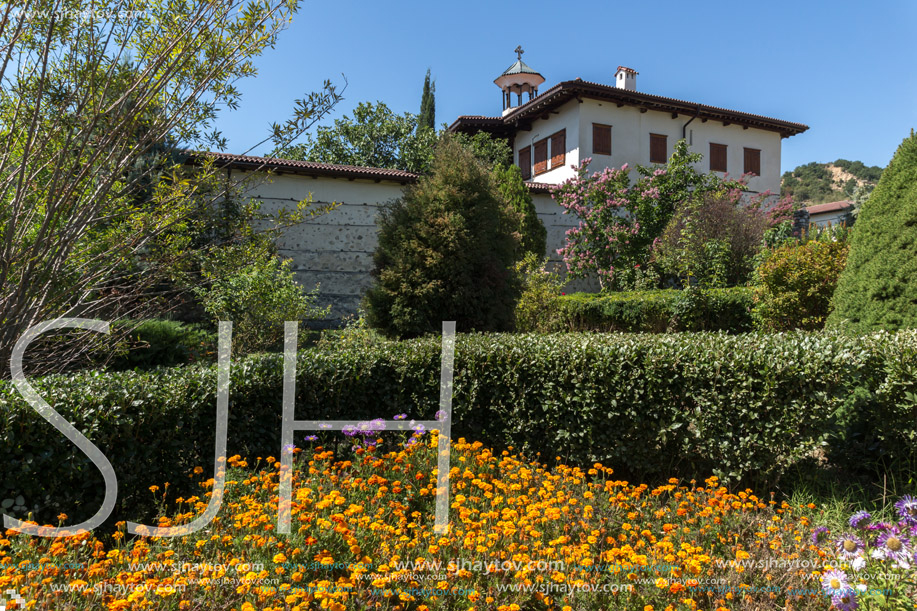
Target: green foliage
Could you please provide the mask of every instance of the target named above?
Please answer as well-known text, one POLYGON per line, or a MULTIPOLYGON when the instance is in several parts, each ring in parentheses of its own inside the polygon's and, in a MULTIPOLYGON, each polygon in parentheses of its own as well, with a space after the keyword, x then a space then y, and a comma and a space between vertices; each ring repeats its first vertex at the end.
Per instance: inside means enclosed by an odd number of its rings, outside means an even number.
POLYGON ((337 164, 397 169, 424 174, 430 169, 437 136, 433 129, 422 129, 418 116, 407 112, 397 116, 384 102, 378 101, 374 103, 362 102, 353 110, 353 118, 346 116, 335 120, 333 126, 319 126, 314 135, 308 133, 306 142, 276 151, 277 155, 290 159, 337 164))
MULTIPOLYGON (((644 334, 461 334, 456 341, 452 434, 504 449, 508 444, 532 457, 537 452, 587 466, 598 460, 614 468, 618 477, 641 481, 716 475, 771 481, 828 442, 827 452, 842 456, 850 447, 849 429, 835 417, 857 388, 862 412, 856 424, 864 461, 913 460, 917 443, 917 332, 854 337, 829 333, 648 335, 644 334)), ((141 519, 144 513, 128 511, 149 497, 149 483, 168 481, 177 487, 194 466, 212 464, 216 392, 216 368, 192 366, 152 372, 84 372, 70 376, 51 376, 33 381, 38 393, 109 456, 119 479, 119 506, 113 519, 141 519)), ((411 341, 302 351, 297 362, 296 419, 322 420, 390 418, 402 411, 417 419, 432 419, 439 406, 441 339, 435 336, 411 341)), ((38 510, 39 522, 50 521, 62 510, 75 519, 95 513, 102 496, 101 476, 90 462, 22 400, 9 383, 0 383, 0 498, 24 497, 24 507, 38 510)), ((281 450, 282 356, 260 355, 232 363, 228 453, 275 457, 281 450)))
POLYGON ((858 219, 851 232, 849 261, 846 269, 839 279, 829 323, 833 325, 845 325, 860 331, 880 329, 892 330, 917 326, 917 212, 917 136, 912 135, 902 142, 875 189, 858 214, 858 219))
POLYGON ((883 170, 877 166, 866 166, 860 161, 850 161, 843 159, 838 159, 832 164, 851 174, 856 178, 862 180, 877 183, 881 177, 883 170))
POLYGON ((833 240, 831 232, 824 232, 821 237, 800 243, 790 242, 768 251, 756 271, 756 284, 754 294, 755 305, 753 310, 757 326, 763 330, 780 331, 795 329, 817 330, 823 327, 829 312, 831 299, 847 260, 848 244, 843 240, 833 240))
POLYGON ((455 320, 460 330, 507 330, 511 328, 518 284, 512 268, 516 260, 519 245, 514 215, 502 198, 491 174, 465 147, 447 137, 437 148, 432 173, 406 189, 404 196, 380 214, 378 246, 374 256, 374 276, 377 282, 365 295, 368 322, 389 337, 411 337, 440 331, 442 320, 455 320))
POLYGON ((713 289, 702 293, 671 289, 601 293, 577 293, 560 297, 554 302, 553 307, 542 314, 543 319, 548 320, 550 329, 556 331, 646 332, 657 333, 684 331, 719 330, 736 333, 749 331, 753 328, 750 312, 752 303, 750 289, 738 287, 726 289, 713 289))
POLYGON ((418 130, 423 129, 435 130, 435 82, 431 81, 431 74, 428 68, 425 77, 420 108, 420 112, 418 116, 418 130))
POLYGON ((648 263, 651 245, 662 233, 679 207, 687 207, 711 194, 745 189, 740 181, 725 181, 712 174, 698 172, 694 166, 703 158, 699 153, 689 153, 684 139, 677 142, 666 167, 649 168, 637 165, 636 170, 641 177, 631 186, 626 164, 619 169, 609 169, 589 175, 587 169, 591 159, 584 159, 577 171, 576 177, 561 184, 551 195, 566 212, 577 216, 581 223, 567 233, 566 244, 559 252, 563 257, 571 278, 597 276, 603 289, 618 289, 623 288, 616 277, 617 271, 648 263))
MULTIPOLYGON (((264 49, 275 46, 279 32, 290 22, 298 7, 295 2, 266 0, 254 3, 156 2, 144 4, 140 12, 135 4, 100 0, 89 9, 78 0, 39 0, 9 8, 0 31, 0 43, 6 58, 0 67, 0 181, 3 185, 0 205, 0 360, 7 361, 13 344, 27 327, 57 317, 141 318, 156 312, 160 303, 151 297, 178 260, 191 258, 184 233, 196 229, 193 217, 224 195, 211 187, 226 175, 206 162, 187 168, 187 150, 223 149, 226 141, 215 128, 220 111, 237 107, 240 97, 237 81, 256 75, 255 61, 264 49)), ((340 99, 329 82, 322 92, 297 101, 293 119, 273 127, 269 139, 279 147, 322 116, 340 99)), ((70 351, 45 363, 48 370, 74 363, 81 356, 70 351)))
POLYGON ((505 139, 492 136, 485 132, 478 132, 472 135, 462 133, 450 134, 450 137, 472 152, 473 156, 490 168, 501 166, 513 166, 513 152, 505 139))
POLYGON ((267 350, 276 350, 282 346, 284 321, 305 321, 326 317, 330 308, 317 308, 318 287, 308 293, 295 281, 290 260, 284 261, 275 256, 273 249, 253 246, 249 248, 220 250, 205 262, 203 273, 206 284, 197 289, 197 293, 214 326, 220 321, 233 321, 233 347, 235 352, 244 354, 267 350))
POLYGON ((784 195, 792 196, 795 201, 809 205, 849 199, 854 197, 858 188, 867 193, 872 190, 881 176, 883 169, 876 166, 866 166, 862 162, 839 159, 834 162, 825 164, 814 162, 799 166, 791 171, 785 172, 782 178, 781 191, 784 195), (833 175, 829 170, 830 165, 851 174, 853 178, 834 180, 833 175))
POLYGON ((216 350, 216 336, 213 332, 176 321, 157 319, 143 321, 136 325, 125 323, 131 326, 131 330, 126 339, 127 343, 126 350, 112 361, 109 368, 114 370, 135 369, 148 369, 156 367, 169 367, 203 361, 212 361, 216 350))
POLYGON ((369 326, 364 309, 360 308, 356 315, 351 315, 344 317, 342 328, 323 331, 316 345, 325 349, 345 349, 355 347, 366 347, 387 341, 382 335, 369 326))
POLYGON ((522 282, 522 292, 515 308, 515 330, 525 332, 549 332, 553 330, 553 318, 557 308, 556 301, 562 294, 565 283, 560 274, 547 269, 547 260, 529 252, 516 266, 516 271, 522 282))
POLYGON ((492 172, 502 198, 512 211, 517 219, 516 224, 520 239, 520 260, 526 253, 531 253, 539 258, 546 256, 546 243, 547 231, 542 222, 538 217, 531 195, 522 178, 520 169, 514 165, 498 165, 493 168, 492 172))
POLYGON ((736 193, 729 195, 711 195, 699 200, 693 199, 678 209, 653 247, 653 258, 663 272, 676 277, 683 286, 718 287, 744 285, 753 269, 753 262, 769 223, 764 213, 756 206, 743 204, 736 193))

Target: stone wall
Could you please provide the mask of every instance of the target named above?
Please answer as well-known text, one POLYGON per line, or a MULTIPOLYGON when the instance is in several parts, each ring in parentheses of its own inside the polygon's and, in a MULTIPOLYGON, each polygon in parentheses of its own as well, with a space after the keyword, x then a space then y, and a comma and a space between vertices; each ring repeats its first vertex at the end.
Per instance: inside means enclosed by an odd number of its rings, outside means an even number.
MULTIPOLYGON (((275 213, 283 207, 291 208, 300 200, 310 197, 314 203, 339 203, 335 210, 286 230, 277 242, 281 256, 292 259, 297 280, 309 289, 320 285, 320 305, 331 305, 331 316, 322 326, 334 326, 342 317, 356 313, 363 294, 371 285, 372 254, 377 244, 376 216, 383 205, 401 196, 405 184, 392 180, 370 180, 282 174, 261 182, 250 189, 248 195, 262 201, 262 212, 275 213)), ((563 245, 566 231, 576 223, 545 193, 532 193, 537 213, 547 229, 547 253, 556 268, 563 268, 556 251, 563 245)), ((597 290, 590 283, 578 282, 571 285, 569 290, 597 290)))

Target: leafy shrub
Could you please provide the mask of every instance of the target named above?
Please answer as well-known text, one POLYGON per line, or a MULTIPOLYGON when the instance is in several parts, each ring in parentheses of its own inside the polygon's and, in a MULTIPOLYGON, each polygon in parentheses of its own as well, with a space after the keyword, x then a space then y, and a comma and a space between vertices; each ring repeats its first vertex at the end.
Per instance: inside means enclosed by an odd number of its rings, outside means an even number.
POLYGON ((702 296, 690 291, 674 290, 631 291, 593 294, 579 293, 561 297, 554 302, 554 307, 550 314, 552 330, 583 331, 614 331, 659 333, 677 331, 722 330, 732 332, 744 332, 753 329, 750 311, 752 303, 750 290, 743 288, 706 290, 702 296))
POLYGON ((318 287, 307 293, 295 280, 289 261, 281 261, 270 249, 257 247, 252 249, 218 251, 209 261, 203 272, 207 285, 196 291, 215 328, 218 321, 233 321, 233 352, 249 353, 277 349, 282 345, 284 321, 320 319, 328 315, 329 308, 319 308, 315 303, 318 297, 318 287))
POLYGON ((592 158, 583 159, 574 176, 552 190, 552 196, 564 212, 576 215, 580 224, 567 232, 565 246, 557 252, 562 255, 571 278, 596 276, 603 289, 624 289, 617 277, 619 270, 628 270, 648 262, 650 248, 669 223, 676 209, 709 194, 744 190, 742 181, 722 180, 714 174, 698 172, 694 165, 703 157, 698 153, 690 153, 686 141, 682 139, 675 144, 673 153, 666 166, 652 168, 636 165, 638 180, 631 186, 627 163, 619 169, 609 168, 589 175, 587 169, 592 158))
POLYGON ((849 262, 839 280, 834 300, 834 310, 830 317, 831 325, 845 325, 859 331, 881 329, 891 330, 917 327, 917 259, 914 255, 917 248, 917 138, 913 133, 899 147, 888 167, 882 174, 877 186, 859 212, 851 235, 849 262))
POLYGON ((743 205, 738 192, 709 194, 701 200, 689 200, 677 210, 653 248, 653 257, 664 272, 678 278, 684 287, 693 282, 705 287, 735 286, 744 284, 753 270, 753 257, 757 252, 770 221, 756 205, 743 205))
MULTIPOLYGON (((720 333, 664 335, 634 334, 476 334, 457 337, 454 387, 453 436, 477 439, 498 449, 511 445, 532 457, 536 452, 587 465, 599 460, 626 477, 663 478, 714 473, 723 477, 772 480, 828 440, 830 450, 843 456, 848 446, 836 415, 856 387, 871 397, 860 433, 871 442, 863 445, 871 460, 915 459, 917 429, 917 331, 854 337, 829 333, 745 334, 732 336, 720 333)), ((180 476, 198 465, 211 465, 215 424, 216 368, 196 365, 152 372, 84 372, 69 376, 49 376, 32 382, 38 393, 109 456, 119 479, 119 516, 137 521, 151 482, 171 482, 179 495, 180 476)), ((434 336, 411 341, 300 351, 296 390, 296 419, 372 419, 405 412, 418 419, 431 419, 439 407, 441 339, 434 336)), ((75 519, 95 513, 102 496, 101 476, 92 464, 27 405, 8 382, 0 384, 0 499, 24 497, 22 505, 51 521, 62 510, 75 519)), ((232 364, 228 454, 275 457, 280 450, 282 379, 281 355, 256 355, 232 364)))
POLYGON ((515 330, 520 331, 527 331, 548 332, 554 327, 553 318, 557 310, 555 302, 561 295, 565 283, 558 272, 546 269, 547 261, 532 253, 528 253, 524 259, 516 265, 516 270, 522 281, 522 292, 515 309, 515 330))
POLYGON ((465 148, 450 139, 444 139, 437 148, 432 175, 423 177, 407 189, 404 196, 382 212, 379 221, 378 246, 374 254, 376 284, 366 293, 365 304, 369 323, 389 337, 411 337, 439 331, 443 320, 455 320, 459 330, 508 330, 512 327, 515 302, 518 295, 518 282, 513 271, 518 245, 513 216, 501 196, 490 172, 465 148))
POLYGON ((830 302, 847 259, 848 247, 847 242, 830 240, 830 233, 824 233, 829 239, 814 239, 800 244, 788 243, 769 252, 756 271, 757 285, 754 292, 754 315, 758 326, 764 330, 817 329, 822 328, 829 313, 830 302))
POLYGON ((168 367, 206 360, 211 360, 216 350, 216 335, 212 332, 176 321, 156 319, 141 322, 135 326, 131 323, 123 323, 134 326, 128 334, 126 349, 111 363, 110 368, 116 370, 139 368, 168 367))

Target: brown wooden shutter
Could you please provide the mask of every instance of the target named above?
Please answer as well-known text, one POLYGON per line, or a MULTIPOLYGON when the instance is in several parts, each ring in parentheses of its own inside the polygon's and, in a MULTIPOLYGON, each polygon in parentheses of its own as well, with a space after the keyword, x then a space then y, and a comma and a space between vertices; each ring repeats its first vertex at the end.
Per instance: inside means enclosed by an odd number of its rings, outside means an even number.
POLYGON ((565 162, 565 153, 566 149, 565 140, 565 130, 560 131, 551 136, 551 169, 562 167, 565 162))
POLYGON ((727 172, 727 146, 722 144, 710 143, 710 152, 709 159, 710 171, 727 172))
POLYGON ((744 173, 752 173, 758 176, 761 176, 760 161, 760 155, 761 151, 758 149, 744 148, 744 173))
POLYGON ((610 125, 593 124, 593 154, 611 155, 611 135, 612 129, 610 125))
POLYGON ((529 180, 532 174, 531 155, 531 147, 529 146, 519 150, 519 165, 523 180, 529 180))
POLYGON ((658 134, 650 134, 650 163, 667 163, 667 136, 658 134))
POLYGON ((547 163, 548 139, 542 139, 534 144, 534 174, 537 175, 547 171, 547 163))

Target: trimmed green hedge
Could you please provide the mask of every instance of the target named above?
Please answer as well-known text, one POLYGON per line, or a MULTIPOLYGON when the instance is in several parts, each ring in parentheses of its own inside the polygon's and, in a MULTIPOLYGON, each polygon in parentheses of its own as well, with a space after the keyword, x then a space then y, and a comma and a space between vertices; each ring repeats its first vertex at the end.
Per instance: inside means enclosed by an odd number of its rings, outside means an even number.
MULTIPOLYGON (((598 460, 617 469, 622 477, 659 478, 715 474, 759 483, 770 482, 826 442, 828 452, 865 461, 914 459, 917 430, 917 331, 855 337, 803 332, 770 335, 709 333, 664 334, 500 334, 459 336, 456 350, 453 436, 466 438, 586 465, 598 460)), ((215 423, 215 369, 196 366, 143 372, 84 372, 69 377, 51 376, 34 382, 41 395, 106 453, 119 476, 120 519, 143 517, 133 512, 150 503, 149 485, 169 481, 177 494, 189 470, 198 465, 211 469, 215 423)), ((417 419, 431 419, 438 408, 440 339, 433 337, 413 341, 300 352, 295 414, 298 419, 389 419, 402 411, 417 419)), ((102 479, 94 466, 4 383, 0 385, 0 500, 24 496, 24 505, 50 521, 58 510, 80 519, 94 513, 102 497, 102 479)), ((229 452, 255 457, 280 453, 282 363, 279 354, 249 358, 232 366, 229 452)), ((336 433, 322 433, 329 440, 342 438, 336 433)))
POLYGON ((697 302, 697 294, 675 289, 591 294, 579 293, 557 297, 553 310, 546 314, 551 317, 550 327, 558 331, 615 331, 659 333, 677 331, 721 330, 734 333, 750 331, 754 327, 751 312, 753 302, 751 289, 743 287, 707 291, 705 301, 697 302))

